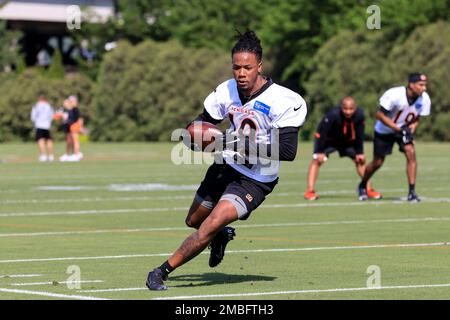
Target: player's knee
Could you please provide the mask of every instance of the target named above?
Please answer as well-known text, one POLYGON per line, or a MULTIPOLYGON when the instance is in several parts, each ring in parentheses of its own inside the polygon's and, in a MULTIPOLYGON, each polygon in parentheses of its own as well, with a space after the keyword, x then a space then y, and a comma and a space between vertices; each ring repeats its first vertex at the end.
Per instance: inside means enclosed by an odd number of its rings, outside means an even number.
POLYGON ((373 166, 377 169, 378 169, 383 165, 384 161, 384 159, 382 158, 376 158, 378 159, 374 159, 373 164, 373 166))
POLYGON ((222 229, 222 225, 212 224, 209 223, 205 225, 202 225, 202 227, 198 229, 198 239, 201 243, 206 244, 210 243, 216 234, 222 229))
POLYGON ((195 227, 194 226, 193 222, 189 216, 187 218, 186 216, 185 222, 186 226, 190 227, 191 228, 195 227))
POLYGON ((188 227, 198 229, 200 225, 200 223, 194 219, 193 220, 192 216, 187 216, 185 220, 186 227, 187 225, 188 227))
POLYGON ((314 159, 313 161, 316 165, 320 167, 320 165, 321 167, 324 162, 325 164, 325 162, 324 158, 317 158, 319 159, 314 159))
POLYGON ((407 147, 409 148, 405 148, 405 153, 407 157, 410 161, 415 161, 416 155, 416 153, 414 147, 410 146, 407 147))

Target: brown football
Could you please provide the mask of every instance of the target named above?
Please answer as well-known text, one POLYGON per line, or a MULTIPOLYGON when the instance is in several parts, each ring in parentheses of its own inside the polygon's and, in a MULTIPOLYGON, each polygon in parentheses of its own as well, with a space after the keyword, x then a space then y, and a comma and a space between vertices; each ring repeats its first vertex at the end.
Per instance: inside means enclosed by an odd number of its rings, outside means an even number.
POLYGON ((189 125, 186 129, 190 136, 190 143, 199 147, 196 149, 201 149, 201 151, 205 151, 205 148, 213 142, 214 142, 216 137, 222 135, 221 130, 215 125, 211 123, 202 121, 195 121, 189 125))

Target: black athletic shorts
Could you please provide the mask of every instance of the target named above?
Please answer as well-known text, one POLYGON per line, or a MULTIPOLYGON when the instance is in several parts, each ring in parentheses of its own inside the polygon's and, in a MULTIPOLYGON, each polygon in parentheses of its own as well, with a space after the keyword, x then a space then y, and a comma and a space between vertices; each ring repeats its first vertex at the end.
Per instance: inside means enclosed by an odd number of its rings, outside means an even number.
POLYGON ((52 138, 49 130, 44 129, 40 129, 38 128, 35 133, 35 140, 37 141, 41 139, 50 140, 52 140, 52 138))
POLYGON ((197 191, 197 195, 204 201, 211 203, 211 207, 215 206, 220 199, 225 194, 230 194, 238 196, 245 204, 247 211, 246 215, 238 219, 246 220, 252 211, 256 209, 265 199, 266 196, 271 193, 278 182, 278 178, 272 182, 264 183, 250 178, 233 169, 232 167, 226 164, 219 164, 213 163, 208 169, 204 179, 197 191))
POLYGON ((400 152, 404 152, 404 148, 405 144, 403 142, 401 137, 396 135, 397 134, 380 134, 376 132, 374 134, 374 156, 383 157, 392 154, 393 146, 396 142, 399 146, 399 150, 400 152))
POLYGON ((65 123, 61 125, 59 129, 61 131, 66 134, 70 133, 70 127, 68 123, 65 123))
POLYGON ((353 159, 355 159, 357 153, 355 147, 351 145, 347 146, 343 145, 337 145, 333 143, 329 142, 325 144, 325 149, 321 153, 318 149, 318 142, 316 138, 314 145, 314 154, 322 153, 326 154, 327 158, 332 153, 338 150, 340 158, 341 157, 349 157, 353 159))

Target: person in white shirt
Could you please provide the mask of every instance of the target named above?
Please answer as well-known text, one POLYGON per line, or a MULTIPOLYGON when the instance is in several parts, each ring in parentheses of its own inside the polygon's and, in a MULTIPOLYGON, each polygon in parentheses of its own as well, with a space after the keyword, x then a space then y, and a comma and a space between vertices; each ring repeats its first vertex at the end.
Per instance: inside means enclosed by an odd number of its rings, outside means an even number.
POLYGON ((417 167, 416 153, 414 143, 414 134, 418 129, 420 117, 430 115, 431 101, 429 96, 426 91, 427 87, 427 75, 420 73, 414 73, 409 76, 407 87, 402 86, 392 88, 386 91, 379 100, 380 110, 376 113, 377 121, 375 125, 374 150, 374 159, 366 168, 365 174, 361 182, 358 187, 359 200, 367 200, 367 182, 372 176, 383 164, 386 156, 392 153, 394 143, 399 144, 399 150, 404 153, 407 161, 407 175, 409 186, 409 191, 407 199, 410 202, 419 202, 420 200, 415 191, 417 167))
POLYGON ((211 251, 209 261, 209 267, 215 267, 222 261, 227 243, 235 237, 235 230, 227 225, 239 219, 244 220, 264 201, 266 196, 271 193, 278 181, 280 161, 293 161, 297 152, 299 126, 303 125, 307 112, 306 103, 300 95, 275 83, 269 78, 262 76, 262 49, 259 40, 253 31, 248 30, 243 34, 239 34, 237 44, 231 49, 233 78, 219 85, 204 101, 204 111, 195 121, 203 121, 217 124, 225 119, 229 119, 231 125, 226 134, 216 139, 215 146, 221 155, 209 168, 204 179, 197 191, 185 221, 188 226, 198 230, 187 238, 168 260, 148 274, 146 285, 151 290, 167 290, 164 281, 171 272, 199 254, 210 244, 211 251))
POLYGON ((45 99, 44 95, 40 95, 37 103, 32 107, 31 116, 31 120, 33 121, 35 129, 35 139, 38 143, 40 155, 38 160, 41 162, 54 160, 53 147, 53 142, 50 130, 54 112, 52 107, 45 99))

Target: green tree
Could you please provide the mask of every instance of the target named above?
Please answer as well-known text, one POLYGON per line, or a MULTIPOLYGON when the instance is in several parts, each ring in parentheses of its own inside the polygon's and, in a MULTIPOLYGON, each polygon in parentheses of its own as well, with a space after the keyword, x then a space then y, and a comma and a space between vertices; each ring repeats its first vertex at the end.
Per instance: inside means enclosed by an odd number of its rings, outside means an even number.
POLYGON ((53 54, 52 59, 52 61, 49 67, 44 73, 48 78, 59 79, 65 78, 64 77, 65 73, 62 56, 60 49, 56 49, 53 54))
POLYGON ((18 43, 22 36, 22 32, 7 30, 6 25, 6 21, 0 21, 0 72, 10 69, 18 64, 21 58, 20 47, 18 43))
MULTIPOLYGON (((344 96, 351 95, 355 98, 359 106, 365 110, 367 120, 366 125, 369 129, 373 124, 373 115, 377 108, 377 98, 385 88, 388 76, 382 73, 386 49, 381 31, 376 33, 343 31, 338 35, 330 39, 317 53, 314 59, 315 70, 306 84, 307 93, 310 109, 309 119, 305 127, 304 134, 310 137, 318 121, 328 108, 337 105, 344 96)), ((370 129, 365 134, 371 135, 370 129)))
POLYGON ((369 31, 366 27, 366 21, 369 16, 366 10, 370 5, 375 4, 380 7, 381 15, 381 29, 384 34, 384 41, 391 45, 396 41, 405 39, 415 27, 442 19, 448 19, 450 15, 450 0, 422 0, 376 1, 362 0, 358 1, 348 0, 328 0, 320 1, 298 0, 290 1, 277 1, 270 7, 270 14, 266 15, 262 24, 261 35, 269 50, 269 56, 275 63, 274 69, 278 78, 292 88, 304 93, 305 85, 314 69, 313 57, 322 45, 330 38, 335 36, 342 30, 348 30, 375 33, 379 30, 369 31))
POLYGON ((115 50, 106 55, 100 69, 97 89, 94 104, 94 116, 91 137, 96 140, 107 141, 134 141, 169 140, 171 132, 175 129, 182 127, 198 113, 202 110, 203 101, 207 94, 214 89, 216 85, 230 76, 229 57, 219 52, 205 49, 188 49, 175 42, 157 43, 149 40, 134 46, 126 42, 120 42, 115 50))
POLYGON ((311 111, 304 132, 310 137, 319 119, 329 107, 336 105, 343 96, 348 95, 354 96, 360 106, 364 108, 366 115, 366 135, 372 136, 373 132, 374 116, 379 107, 378 102, 379 97, 390 87, 401 85, 406 85, 408 74, 416 71, 428 73, 429 77, 429 91, 432 101, 432 116, 423 119, 422 127, 417 134, 424 139, 432 139, 447 140, 450 136, 450 96, 448 90, 443 90, 443 84, 448 83, 449 79, 448 71, 450 46, 447 36, 450 26, 450 22, 438 22, 438 23, 417 27, 405 41, 390 42, 385 39, 391 37, 388 32, 381 31, 377 32, 344 31, 329 40, 317 53, 314 59, 314 71, 306 85, 308 99, 311 111))

